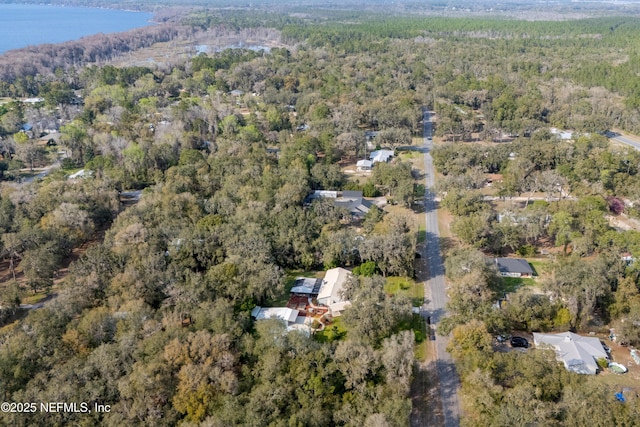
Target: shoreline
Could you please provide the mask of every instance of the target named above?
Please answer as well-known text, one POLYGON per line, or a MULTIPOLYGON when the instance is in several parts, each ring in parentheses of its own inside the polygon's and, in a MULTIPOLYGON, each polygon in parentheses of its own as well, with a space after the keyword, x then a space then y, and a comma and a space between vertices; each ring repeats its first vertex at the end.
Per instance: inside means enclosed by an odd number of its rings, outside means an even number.
MULTIPOLYGON (((99 5, 92 6, 81 4, 80 3, 76 4, 72 2, 59 2, 61 3, 53 2, 46 3, 38 2, 5 2, 0 0, 0 6, 23 6, 46 7, 71 8, 86 9, 98 9, 119 11, 141 13, 148 13, 155 14, 156 10, 144 6, 146 5, 141 5, 142 7, 138 9, 115 7, 117 5, 113 3, 113 7, 107 6, 97 6, 99 5)), ((145 6, 151 6, 150 4, 145 6)))
MULTIPOLYGON (((35 35, 31 35, 26 31, 18 33, 18 37, 10 37, 16 30, 10 27, 5 29, 5 46, 0 42, 0 56, 43 45, 55 45, 77 41, 87 37, 103 34, 118 34, 138 29, 151 27, 161 24, 156 18, 156 12, 145 10, 119 9, 107 7, 78 6, 63 4, 8 3, 7 3, 0 2, 0 9, 9 12, 13 12, 17 15, 29 15, 30 11, 37 12, 36 17, 27 19, 19 24, 27 28, 32 26, 45 29, 35 35), (87 20, 89 25, 94 24, 103 24, 105 27, 78 27, 67 31, 69 33, 61 32, 55 28, 58 24, 64 26, 66 17, 78 13, 78 21, 87 20), (47 26, 42 26, 40 16, 57 15, 51 18, 53 25, 47 26), (123 22, 127 22, 132 19, 130 28, 123 28, 119 27, 123 22), (103 20, 99 15, 103 12, 114 14, 111 16, 107 15, 103 20), (146 14, 139 17, 140 22, 133 22, 138 17, 128 14, 146 14), (115 15, 126 12, 131 18, 115 15), (61 40, 56 39, 59 36, 61 40)), ((0 37, 3 37, 3 31, 0 31, 0 37)))

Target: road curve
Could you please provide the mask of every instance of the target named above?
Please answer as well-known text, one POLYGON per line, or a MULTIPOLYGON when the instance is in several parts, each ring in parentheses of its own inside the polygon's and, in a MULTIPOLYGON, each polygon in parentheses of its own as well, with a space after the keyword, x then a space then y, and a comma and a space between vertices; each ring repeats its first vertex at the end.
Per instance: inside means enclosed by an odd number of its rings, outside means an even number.
MULTIPOLYGON (((430 153, 433 147, 431 113, 423 107, 423 129, 424 137, 423 148, 426 178, 425 201, 426 223, 426 240, 425 255, 428 267, 428 279, 425 285, 425 297, 430 296, 430 300, 427 309, 433 327, 437 327, 438 323, 445 314, 445 307, 448 300, 444 275, 444 268, 440 252, 440 240, 437 215, 437 207, 433 190, 435 174, 432 157, 430 153)), ((435 344, 437 357, 436 365, 439 382, 440 395, 443 407, 444 427, 458 427, 460 423, 460 407, 458 398, 459 380, 451 355, 446 351, 448 337, 436 336, 435 344)))

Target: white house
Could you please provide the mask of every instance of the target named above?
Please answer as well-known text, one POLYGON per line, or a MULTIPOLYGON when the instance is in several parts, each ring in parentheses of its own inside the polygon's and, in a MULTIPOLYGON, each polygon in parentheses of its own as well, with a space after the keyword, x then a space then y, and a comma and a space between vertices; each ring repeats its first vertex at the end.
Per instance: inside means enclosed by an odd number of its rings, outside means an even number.
POLYGON ((298 316, 299 311, 297 310, 286 307, 266 307, 264 308, 257 306, 251 311, 251 316, 257 320, 274 319, 279 319, 283 321, 288 325, 295 323, 298 316))
POLYGON ((607 360, 608 356, 599 339, 595 337, 584 337, 571 332, 567 332, 556 334, 549 334, 533 333, 534 341, 536 348, 551 349, 555 351, 558 360, 563 362, 566 369, 576 373, 594 375, 598 372, 598 368, 597 359, 603 358, 607 360))
POLYGON ((560 130, 556 128, 551 128, 550 131, 552 134, 556 135, 559 139, 564 140, 571 140, 573 137, 573 132, 571 131, 566 131, 560 130))
POLYGON ((388 162, 394 155, 394 151, 390 150, 378 150, 371 153, 370 154, 370 159, 373 163, 382 162, 388 162))
POLYGON ((347 279, 351 276, 351 272, 343 268, 338 267, 327 271, 324 278, 317 298, 318 304, 329 307, 333 304, 337 303, 344 302, 343 298, 341 297, 340 293, 347 279))

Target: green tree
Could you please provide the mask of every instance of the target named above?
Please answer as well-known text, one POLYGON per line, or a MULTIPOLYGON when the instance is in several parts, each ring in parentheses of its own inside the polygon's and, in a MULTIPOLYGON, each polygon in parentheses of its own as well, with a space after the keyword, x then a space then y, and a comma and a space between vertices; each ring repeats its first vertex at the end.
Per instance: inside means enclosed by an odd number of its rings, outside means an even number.
POLYGON ((53 286, 53 279, 60 262, 59 256, 53 244, 49 244, 33 249, 25 251, 20 264, 24 272, 28 285, 34 292, 43 289, 47 291, 53 286))

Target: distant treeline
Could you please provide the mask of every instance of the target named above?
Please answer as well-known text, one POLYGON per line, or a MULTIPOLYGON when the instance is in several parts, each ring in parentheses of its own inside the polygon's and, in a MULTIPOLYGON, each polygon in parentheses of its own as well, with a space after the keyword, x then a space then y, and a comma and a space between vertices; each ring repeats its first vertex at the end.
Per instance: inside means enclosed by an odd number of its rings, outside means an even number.
POLYGON ((309 40, 311 44, 319 44, 328 40, 332 41, 336 44, 344 44, 348 46, 352 39, 369 41, 381 38, 400 38, 404 39, 422 36, 440 38, 444 37, 510 39, 550 40, 553 44, 563 40, 572 40, 578 38, 586 45, 596 44, 593 40, 597 40, 598 45, 625 46, 634 38, 640 28, 640 19, 625 17, 614 17, 587 19, 571 21, 529 21, 488 18, 484 19, 472 18, 444 18, 440 17, 418 18, 393 17, 383 18, 377 15, 371 15, 367 18, 362 16, 350 22, 336 22, 320 25, 291 26, 285 28, 283 35, 299 40, 309 40))

